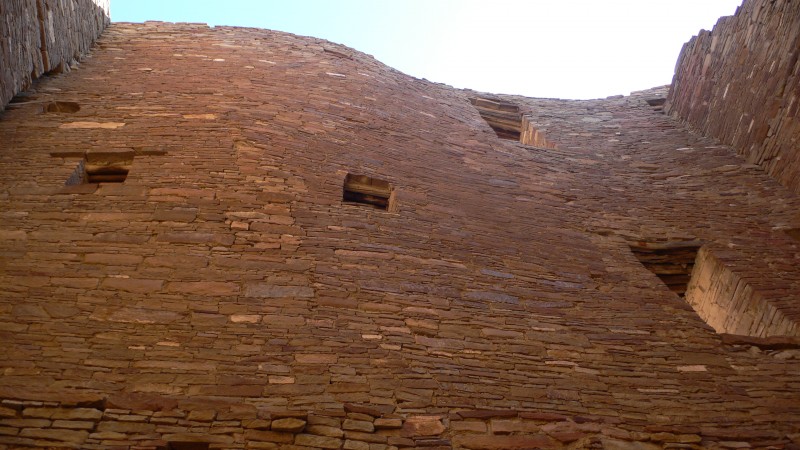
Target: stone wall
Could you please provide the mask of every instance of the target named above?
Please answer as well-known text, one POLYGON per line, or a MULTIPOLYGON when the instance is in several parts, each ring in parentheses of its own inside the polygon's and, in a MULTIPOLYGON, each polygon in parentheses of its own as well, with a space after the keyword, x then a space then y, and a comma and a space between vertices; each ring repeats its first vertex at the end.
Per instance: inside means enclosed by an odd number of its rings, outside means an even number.
POLYGON ((764 302, 760 295, 752 289, 746 280, 732 271, 709 251, 702 249, 697 256, 694 272, 685 298, 704 320, 718 332, 759 337, 780 336, 794 336, 798 334, 798 324, 785 316, 772 304, 764 302))
POLYGON ((0 10, 0 94, 0 110, 6 106, 14 95, 28 88, 34 80, 47 73, 57 73, 69 70, 70 66, 88 52, 92 44, 109 22, 109 0, 4 0, 0 10))
POLYGON ((323 448, 385 450, 401 448, 545 449, 792 448, 800 443, 800 358, 795 341, 724 340, 632 252, 633 243, 699 242, 789 320, 800 320, 800 243, 785 231, 800 228, 800 200, 755 167, 744 165, 731 148, 692 132, 646 103, 667 93, 663 88, 618 98, 576 101, 500 96, 556 147, 545 148, 500 138, 469 100, 476 95, 404 75, 361 53, 321 40, 265 30, 166 23, 113 23, 79 71, 44 79, 0 119, 0 447, 155 449, 323 448), (361 193, 388 194, 392 208, 345 199, 344 183, 356 178, 361 193))
POLYGON ((800 2, 789 0, 745 0, 734 16, 722 17, 712 31, 703 31, 684 45, 678 61, 666 108, 668 112, 703 133, 731 145, 751 163, 759 165, 784 185, 800 194, 800 2))

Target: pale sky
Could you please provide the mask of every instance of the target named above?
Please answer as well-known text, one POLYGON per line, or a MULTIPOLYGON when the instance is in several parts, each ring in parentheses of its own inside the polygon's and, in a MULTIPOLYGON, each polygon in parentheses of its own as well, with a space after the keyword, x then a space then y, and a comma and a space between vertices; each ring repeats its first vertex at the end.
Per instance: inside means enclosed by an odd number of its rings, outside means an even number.
POLYGON ((224 2, 193 0, 111 0, 112 20, 138 22, 149 20, 192 22, 265 28, 318 37, 349 46, 373 56, 380 61, 410 75, 463 88, 536 97, 575 98, 595 98, 621 94, 670 83, 681 46, 701 29, 711 29, 720 16, 733 14, 742 0, 372 0, 228 0, 224 2))

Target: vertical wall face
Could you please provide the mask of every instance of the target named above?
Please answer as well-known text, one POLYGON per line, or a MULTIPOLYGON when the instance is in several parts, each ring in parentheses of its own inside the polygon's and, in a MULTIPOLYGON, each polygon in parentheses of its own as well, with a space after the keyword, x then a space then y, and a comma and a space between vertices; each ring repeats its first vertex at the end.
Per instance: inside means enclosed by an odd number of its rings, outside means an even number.
POLYGON ((699 315, 718 332, 759 337, 798 335, 797 323, 788 318, 771 304, 766 302, 750 285, 747 280, 726 267, 708 249, 701 249, 697 257, 694 270, 685 297, 699 315))
POLYGON ((33 80, 48 72, 60 72, 69 66, 70 62, 79 58, 87 52, 92 44, 109 22, 109 0, 71 0, 66 2, 55 0, 3 0, 0 10, 0 38, 3 44, 0 48, 0 109, 4 108, 14 95, 30 86, 33 80))
POLYGON ((746 0, 734 16, 722 18, 711 32, 703 31, 685 45, 680 55, 667 104, 667 111, 704 133, 734 147, 751 162, 759 165, 783 184, 796 192, 800 191, 800 89, 800 2, 783 0, 746 0))

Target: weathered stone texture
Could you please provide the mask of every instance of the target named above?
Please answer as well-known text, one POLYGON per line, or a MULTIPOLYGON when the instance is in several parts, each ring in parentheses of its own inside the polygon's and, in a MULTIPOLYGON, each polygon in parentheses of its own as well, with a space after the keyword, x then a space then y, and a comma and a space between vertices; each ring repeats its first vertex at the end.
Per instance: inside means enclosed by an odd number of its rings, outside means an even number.
POLYGON ((0 48, 0 110, 6 107, 13 96, 31 86, 32 81, 49 72, 58 73, 69 71, 71 66, 89 52, 91 46, 109 22, 109 0, 4 0, 0 12, 0 40, 3 44, 0 48))
POLYGON ((751 163, 759 165, 784 185, 800 194, 800 3, 793 0, 745 0, 735 15, 721 18, 712 31, 702 31, 685 44, 681 52, 666 107, 667 111, 703 133, 732 146, 751 163))
POLYGON ((555 145, 545 148, 499 138, 468 100, 483 95, 411 78, 355 51, 320 40, 264 30, 182 24, 147 23, 110 25, 89 61, 66 76, 46 78, 30 92, 41 101, 79 102, 80 110, 43 112, 39 104, 22 102, 1 115, 0 196, 0 446, 157 449, 171 442, 206 442, 213 449, 280 448, 396 449, 401 448, 790 448, 800 426, 797 337, 721 337, 630 251, 633 242, 696 242, 790 322, 800 320, 800 243, 784 231, 800 228, 800 198, 736 156, 734 149, 692 132, 645 101, 666 95, 665 87, 610 99, 574 101, 501 96, 555 145), (124 183, 63 186, 89 151, 134 153, 124 183), (394 212, 342 200, 347 173, 390 182, 396 203, 394 212), (118 126, 63 126, 77 123, 122 124, 118 126))

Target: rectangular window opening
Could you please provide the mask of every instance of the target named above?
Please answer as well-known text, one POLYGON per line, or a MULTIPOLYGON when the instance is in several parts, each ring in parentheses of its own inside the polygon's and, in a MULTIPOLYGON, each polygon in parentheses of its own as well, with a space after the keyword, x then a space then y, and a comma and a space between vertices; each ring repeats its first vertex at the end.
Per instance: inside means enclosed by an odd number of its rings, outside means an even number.
POLYGON ((482 118, 493 130, 499 138, 517 141, 522 144, 542 148, 557 148, 556 144, 547 140, 544 135, 531 120, 531 116, 523 115, 517 105, 497 98, 478 97, 468 99, 477 110, 482 118))
POLYGON ((470 98, 470 101, 478 111, 480 115, 494 131, 499 138, 504 139, 520 141, 520 137, 522 128, 522 115, 517 105, 498 99, 481 97, 477 98, 470 98))
POLYGON ((700 243, 695 241, 650 242, 640 241, 629 245, 632 252, 647 269, 656 275, 676 294, 683 298, 690 280, 697 254, 700 248, 700 243))
POLYGON ((123 183, 126 179, 133 162, 133 151, 122 151, 120 152, 91 152, 86 154, 83 160, 79 162, 76 168, 66 182, 65 185, 69 186, 81 184, 106 183, 123 183))
POLYGON ((364 205, 387 211, 392 211, 394 206, 394 192, 391 184, 386 181, 362 175, 347 174, 344 182, 343 191, 343 202, 354 204, 364 205))
POLYGON ((787 229, 785 232, 791 237, 796 240, 800 241, 800 228, 794 228, 792 229, 787 229))

